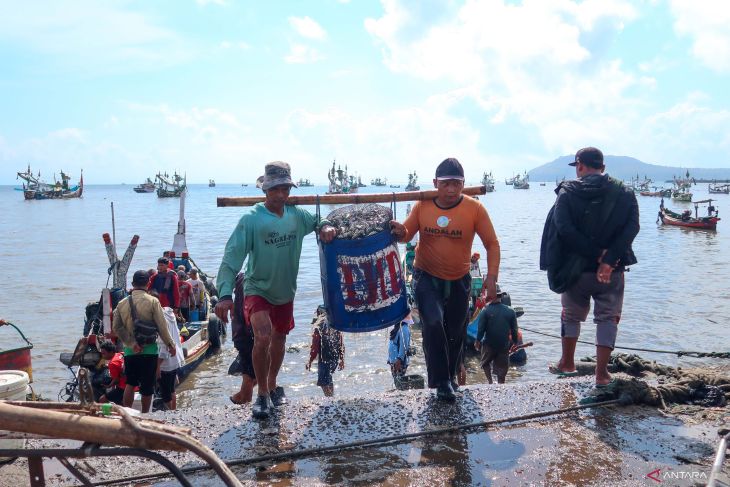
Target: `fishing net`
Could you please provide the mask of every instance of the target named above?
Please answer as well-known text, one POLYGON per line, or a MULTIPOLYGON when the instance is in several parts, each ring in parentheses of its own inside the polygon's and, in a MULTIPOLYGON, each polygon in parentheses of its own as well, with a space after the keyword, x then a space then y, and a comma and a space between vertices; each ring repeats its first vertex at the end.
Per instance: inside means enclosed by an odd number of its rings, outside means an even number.
POLYGON ((362 238, 373 235, 389 228, 389 222, 393 219, 393 214, 390 208, 377 204, 359 204, 357 205, 350 205, 339 208, 333 211, 327 216, 327 220, 337 229, 337 239, 353 240, 362 238))

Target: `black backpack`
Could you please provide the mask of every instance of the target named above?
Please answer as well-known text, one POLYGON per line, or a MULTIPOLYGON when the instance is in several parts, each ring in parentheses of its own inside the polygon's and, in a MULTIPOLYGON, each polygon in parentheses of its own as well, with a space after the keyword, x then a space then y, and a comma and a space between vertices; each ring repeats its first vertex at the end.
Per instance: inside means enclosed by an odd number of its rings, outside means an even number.
POLYGON ((133 322, 134 333, 135 341, 141 346, 152 344, 156 342, 158 337, 158 329, 156 323, 142 320, 138 318, 131 293, 128 298, 129 299, 130 311, 133 322))

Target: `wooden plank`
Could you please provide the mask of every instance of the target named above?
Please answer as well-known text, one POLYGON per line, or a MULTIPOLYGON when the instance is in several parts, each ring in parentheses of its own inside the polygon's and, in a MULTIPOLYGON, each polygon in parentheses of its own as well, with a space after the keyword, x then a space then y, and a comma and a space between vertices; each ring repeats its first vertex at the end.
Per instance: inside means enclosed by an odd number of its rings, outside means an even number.
MULTIPOLYGON (((58 411, 46 410, 8 404, 0 400, 0 429, 16 432, 43 435, 49 438, 63 438, 105 445, 114 445, 157 450, 184 451, 185 447, 169 441, 138 433, 133 430, 121 420, 101 417, 83 416, 58 411)), ((171 432, 176 431, 187 433, 189 431, 165 425, 160 425, 142 420, 140 422, 149 428, 171 432)))
MULTIPOLYGON (((435 198, 438 192, 434 190, 384 193, 363 193, 312 195, 297 195, 288 197, 287 204, 294 205, 337 204, 383 203, 426 200, 435 198)), ((264 201, 265 196, 261 195, 250 197, 217 197, 217 207, 239 207, 250 206, 264 201)), ((463 187, 462 193, 471 196, 486 194, 486 186, 463 187)))

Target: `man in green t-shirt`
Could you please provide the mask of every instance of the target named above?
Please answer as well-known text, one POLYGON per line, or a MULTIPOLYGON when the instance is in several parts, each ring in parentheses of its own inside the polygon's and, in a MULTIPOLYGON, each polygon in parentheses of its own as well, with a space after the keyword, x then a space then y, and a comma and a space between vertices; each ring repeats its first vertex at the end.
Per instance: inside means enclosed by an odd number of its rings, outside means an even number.
MULTIPOLYGON (((293 313, 293 303, 303 238, 315 229, 318 223, 316 216, 296 206, 286 204, 291 187, 297 187, 292 180, 290 166, 286 162, 276 161, 266 165, 262 188, 265 194, 265 202, 254 205, 250 212, 242 216, 227 243, 217 277, 217 286, 221 297, 215 309, 216 314, 224 323, 228 323, 228 314, 234 309, 232 296, 236 276, 246 259, 244 293, 244 320, 253 328, 254 344, 252 355, 253 368, 257 379, 258 396, 252 407, 253 417, 260 419, 267 418, 274 406, 285 402, 283 388, 277 385, 277 376, 284 358, 286 337, 294 326, 293 313)), ((320 238, 325 242, 330 242, 337 232, 331 225, 323 224, 320 229, 320 238)))

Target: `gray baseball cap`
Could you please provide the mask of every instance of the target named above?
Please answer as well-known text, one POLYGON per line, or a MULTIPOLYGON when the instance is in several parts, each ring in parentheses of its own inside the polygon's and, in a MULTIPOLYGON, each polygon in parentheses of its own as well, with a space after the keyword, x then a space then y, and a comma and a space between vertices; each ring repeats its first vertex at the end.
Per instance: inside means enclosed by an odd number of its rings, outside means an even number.
POLYGON ((288 163, 281 161, 275 161, 266 164, 263 182, 261 187, 265 191, 273 187, 281 185, 288 185, 294 187, 298 187, 291 178, 291 169, 288 163))

